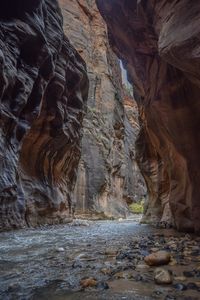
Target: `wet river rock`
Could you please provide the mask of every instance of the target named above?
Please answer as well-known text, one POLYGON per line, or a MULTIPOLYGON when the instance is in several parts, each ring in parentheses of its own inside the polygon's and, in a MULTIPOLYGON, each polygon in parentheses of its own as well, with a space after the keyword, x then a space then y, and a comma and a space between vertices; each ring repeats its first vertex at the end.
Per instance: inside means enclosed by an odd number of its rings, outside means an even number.
POLYGON ((154 279, 157 284, 171 284, 173 281, 173 277, 171 272, 162 268, 157 268, 154 273, 154 279))
POLYGON ((189 261, 182 253, 187 249, 200 247, 200 240, 196 237, 183 235, 171 230, 163 230, 156 233, 155 229, 138 224, 133 221, 124 220, 120 222, 116 221, 99 221, 91 222, 90 226, 75 226, 65 225, 47 226, 43 228, 3 232, 0 233, 0 299, 29 299, 33 300, 66 298, 78 300, 83 299, 121 299, 126 296, 128 300, 134 299, 138 300, 145 299, 149 300, 160 299, 199 299, 199 277, 198 270, 199 266, 198 257, 191 256, 189 261), (177 264, 162 266, 159 272, 157 267, 144 265, 144 243, 146 252, 151 252, 152 241, 156 243, 156 247, 161 251, 169 244, 176 243, 179 250, 184 243, 184 248, 177 253, 174 249, 170 249, 171 256, 177 260, 177 264), (121 256, 109 256, 109 250, 114 254, 116 248, 121 256), (169 276, 172 272, 174 281, 169 284, 169 276))
POLYGON ((144 258, 145 262, 150 266, 156 266, 168 264, 170 261, 171 257, 170 253, 169 253, 165 251, 159 251, 154 253, 153 253, 149 255, 144 258))
MULTIPOLYGON (((91 222, 90 226, 83 227, 66 225, 52 226, 41 229, 19 230, 13 236, 12 232, 1 233, 0 240, 1 257, 0 264, 3 274, 0 271, 0 298, 5 296, 8 286, 10 286, 9 295, 19 296, 22 287, 28 300, 32 289, 39 289, 38 292, 33 290, 36 299, 41 299, 41 292, 45 292, 45 295, 52 294, 68 289, 82 291, 82 298, 85 298, 85 293, 90 293, 95 290, 102 295, 105 291, 113 293, 113 289, 110 285, 112 281, 127 280, 137 281, 139 284, 143 282, 144 275, 134 271, 134 261, 126 257, 121 259, 116 259, 117 254, 116 249, 120 249, 122 253, 131 252, 130 242, 132 241, 133 231, 137 234, 137 241, 144 231, 140 226, 133 222, 124 221, 120 222, 114 221, 91 222), (18 256, 12 256, 12 250, 15 245, 18 249, 18 256), (27 261, 27 255, 32 257, 32 261, 27 261), (12 271, 15 278, 9 275, 12 271), (24 249, 26 249, 26 255, 24 255, 24 249), (32 275, 30 277, 30 270, 32 275)), ((105 295, 103 299, 109 299, 109 295, 105 295)), ((141 269, 141 273, 147 272, 141 269)))
POLYGON ((80 283, 80 284, 83 288, 94 287, 97 285, 97 280, 93 278, 88 278, 86 279, 82 279, 80 283))

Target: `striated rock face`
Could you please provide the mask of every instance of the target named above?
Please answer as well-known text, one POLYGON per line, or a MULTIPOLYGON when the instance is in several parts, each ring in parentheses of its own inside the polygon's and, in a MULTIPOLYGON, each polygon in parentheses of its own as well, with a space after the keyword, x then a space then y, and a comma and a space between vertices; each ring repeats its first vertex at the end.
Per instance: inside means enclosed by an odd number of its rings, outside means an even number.
POLYGON ((46 223, 54 223, 68 220, 70 213, 71 203, 70 196, 76 177, 76 172, 80 155, 81 124, 86 100, 88 83, 84 64, 82 59, 70 44, 68 40, 63 34, 61 13, 56 0, 31 1, 19 0, 7 0, 0 3, 0 62, 1 66, 0 83, 1 112, 0 123, 0 229, 6 229, 46 223))
POLYGON ((115 52, 126 62, 128 70, 137 91, 139 108, 142 127, 138 142, 138 160, 148 187, 149 197, 149 202, 146 212, 146 220, 150 221, 161 220, 175 222, 176 229, 200 232, 199 216, 200 212, 199 190, 200 164, 199 154, 200 138, 199 132, 200 124, 200 107, 199 103, 200 85, 199 65, 200 61, 199 48, 199 30, 200 4, 197 0, 192 3, 188 0, 178 1, 162 1, 110 0, 106 1, 97 0, 100 10, 108 25, 110 36, 110 41, 115 52))
POLYGON ((111 51, 108 40, 106 25, 97 8, 94 0, 74 0, 70 1, 64 0, 59 0, 64 19, 64 30, 72 43, 86 62, 90 84, 88 103, 88 111, 83 123, 84 129, 84 134, 82 142, 82 151, 75 191, 74 196, 74 200, 77 204, 77 213, 102 213, 107 216, 125 216, 128 212, 126 203, 141 199, 145 193, 144 183, 141 176, 135 161, 135 141, 138 131, 137 110, 133 100, 129 97, 129 101, 124 101, 125 97, 121 77, 121 71, 119 61, 115 54, 111 51), (127 117, 124 110, 127 110, 127 117), (129 114, 133 109, 133 114, 129 114))

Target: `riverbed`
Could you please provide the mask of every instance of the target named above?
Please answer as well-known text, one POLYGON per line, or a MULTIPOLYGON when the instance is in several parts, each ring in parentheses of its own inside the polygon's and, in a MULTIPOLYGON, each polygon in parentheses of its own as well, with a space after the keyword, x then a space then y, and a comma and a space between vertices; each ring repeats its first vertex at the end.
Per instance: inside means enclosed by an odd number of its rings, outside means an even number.
POLYGON ((0 300, 24 300, 29 299, 38 300, 91 299, 105 299, 167 299, 200 299, 200 254, 199 250, 200 238, 186 234, 179 234, 171 229, 156 229, 146 225, 140 225, 137 218, 128 220, 102 221, 76 221, 72 224, 51 226, 34 229, 24 229, 10 232, 0 233, 0 300), (156 249, 169 251, 173 257, 169 266, 164 266, 173 272, 174 280, 172 285, 157 285, 154 281, 154 267, 147 266, 144 262, 144 257, 156 249), (97 282, 96 286, 82 287, 81 281, 88 278, 92 278, 97 282))

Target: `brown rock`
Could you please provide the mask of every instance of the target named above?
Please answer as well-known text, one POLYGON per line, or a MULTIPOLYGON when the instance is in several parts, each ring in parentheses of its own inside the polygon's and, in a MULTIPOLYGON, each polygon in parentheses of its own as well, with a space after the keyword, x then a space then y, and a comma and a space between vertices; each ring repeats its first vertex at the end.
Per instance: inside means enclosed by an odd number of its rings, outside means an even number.
POLYGON ((146 264, 138 264, 136 267, 136 269, 141 270, 146 270, 150 267, 146 264))
POLYGON ((118 272, 114 274, 114 278, 119 279, 124 279, 129 277, 131 275, 129 273, 125 272, 118 272))
POLYGON ((144 258, 145 262, 150 266, 156 266, 168 264, 170 261, 171 257, 169 253, 165 251, 160 251, 153 253, 149 255, 144 258))
POLYGON ((105 255, 113 257, 117 255, 118 251, 114 249, 106 249, 105 251, 105 255))
POLYGON ((188 279, 186 277, 182 276, 181 276, 174 277, 174 280, 179 281, 186 281, 188 279))
POLYGON ((83 288, 94 287, 97 285, 97 280, 91 277, 92 278, 89 278, 81 280, 80 284, 83 288))
POLYGON ((146 208, 144 222, 162 222, 166 224, 174 224, 178 230, 200 232, 200 207, 199 203, 200 185, 200 158, 199 154, 200 142, 199 130, 200 126, 200 107, 199 103, 200 87, 200 76, 199 35, 200 1, 195 1, 191 6, 191 1, 187 0, 179 1, 174 0, 170 1, 155 1, 119 0, 111 1, 97 0, 99 8, 108 25, 110 42, 117 55, 124 59, 136 92, 140 113, 140 118, 142 126, 137 143, 137 159, 148 186, 149 202, 146 208))
POLYGON ((175 259, 171 258, 169 265, 172 266, 177 265, 177 261, 175 259))
POLYGON ((150 249, 152 253, 153 252, 158 252, 159 250, 159 248, 154 248, 156 247, 150 249))
POLYGON ((86 62, 90 84, 88 102, 88 110, 83 123, 83 135, 81 159, 79 165, 77 180, 73 197, 76 204, 76 214, 89 214, 94 213, 99 214, 99 218, 112 217, 118 218, 125 217, 129 214, 127 203, 131 203, 134 200, 140 200, 146 192, 144 182, 141 176, 135 160, 135 142, 139 129, 138 112, 136 104, 133 97, 124 95, 127 88, 123 85, 128 85, 126 75, 123 71, 123 82, 121 78, 121 69, 118 59, 109 46, 106 25, 97 8, 95 0, 59 0, 64 19, 64 29, 74 47, 78 50, 80 54, 86 62))
POLYGON ((171 272, 162 268, 156 268, 155 272, 154 273, 154 279, 157 284, 171 284, 173 281, 173 277, 171 272))
POLYGON ((111 270, 107 268, 102 268, 101 271, 104 275, 110 275, 111 274, 111 270))

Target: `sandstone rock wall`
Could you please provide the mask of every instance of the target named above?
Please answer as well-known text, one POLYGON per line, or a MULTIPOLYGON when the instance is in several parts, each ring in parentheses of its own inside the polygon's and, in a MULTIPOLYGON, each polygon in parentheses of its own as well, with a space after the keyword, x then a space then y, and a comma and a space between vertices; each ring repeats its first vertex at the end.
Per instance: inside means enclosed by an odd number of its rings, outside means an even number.
POLYGON ((200 87, 199 65, 200 61, 199 48, 199 36, 200 2, 187 0, 179 1, 162 1, 110 0, 106 1, 97 0, 99 8, 108 25, 111 45, 117 54, 126 64, 133 83, 137 91, 137 98, 140 110, 141 130, 138 142, 138 160, 143 174, 147 183, 149 195, 149 203, 146 210, 146 221, 162 221, 174 222, 176 227, 180 230, 194 231, 199 232, 200 228, 199 216, 200 212, 199 190, 200 164, 199 154, 200 138, 199 132, 200 122, 200 107, 199 103, 200 87))
POLYGON ((70 216, 71 201, 70 197, 75 181, 80 154, 81 126, 87 95, 88 84, 84 62, 63 34, 61 13, 56 0, 28 0, 6 0, 0 2, 0 62, 1 66, 0 83, 1 112, 0 121, 0 230, 31 225, 54 223, 68 220, 70 216))
POLYGON ((125 103, 125 96, 121 78, 121 71, 118 58, 111 50, 108 41, 106 25, 97 8, 94 0, 74 0, 70 1, 64 0, 59 0, 64 18, 64 30, 72 43, 86 62, 90 84, 88 103, 88 111, 84 123, 84 134, 82 142, 82 151, 78 174, 74 196, 74 201, 77 202, 77 213, 100 213, 111 217, 124 216, 128 213, 127 202, 137 201, 142 198, 145 193, 144 183, 141 177, 137 166, 135 162, 135 141, 138 131, 137 110, 135 105, 133 99, 129 99, 129 103, 125 103), (135 120, 131 123, 130 118, 135 120), (125 111, 127 107, 127 117, 125 111))

